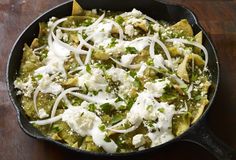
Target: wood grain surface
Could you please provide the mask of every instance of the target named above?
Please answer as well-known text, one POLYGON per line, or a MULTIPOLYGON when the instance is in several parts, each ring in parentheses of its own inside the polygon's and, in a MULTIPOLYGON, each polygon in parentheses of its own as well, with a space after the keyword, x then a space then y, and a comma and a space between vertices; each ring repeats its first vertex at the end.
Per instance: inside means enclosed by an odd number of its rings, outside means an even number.
MULTIPOLYGON (((16 113, 9 99, 5 84, 5 71, 7 58, 11 48, 16 39, 26 26, 37 17, 50 8, 65 1, 66 0, 0 0, 0 160, 74 160, 91 159, 89 158, 85 158, 80 155, 64 150, 61 148, 46 142, 36 140, 28 136, 20 129, 16 119, 16 113)), ((217 95, 215 103, 212 107, 208 115, 208 119, 209 125, 213 132, 227 144, 236 149, 236 0, 165 0, 171 3, 176 3, 184 5, 194 11, 198 18, 201 24, 209 34, 213 41, 216 47, 221 67, 221 77, 219 91, 217 95)), ((194 144, 182 142, 177 142, 164 150, 144 159, 185 160, 214 160, 214 157, 204 150, 194 144)))

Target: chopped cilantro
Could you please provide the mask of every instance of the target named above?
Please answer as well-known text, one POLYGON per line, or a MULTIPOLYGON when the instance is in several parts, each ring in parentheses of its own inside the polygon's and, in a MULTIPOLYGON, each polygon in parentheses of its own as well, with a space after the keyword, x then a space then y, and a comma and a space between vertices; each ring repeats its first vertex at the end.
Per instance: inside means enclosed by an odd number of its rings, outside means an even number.
POLYGON ((130 70, 130 72, 129 72, 131 77, 135 78, 134 77, 138 74, 133 70, 130 70))
POLYGON ((82 26, 88 26, 92 24, 92 22, 93 24, 92 19, 87 19, 82 22, 82 26))
POLYGON ((103 133, 105 131, 106 127, 104 124, 101 124, 99 127, 99 128, 103 133))
POLYGON ((111 104, 107 103, 100 105, 101 110, 105 113, 107 114, 111 113, 111 112, 114 108, 111 104))
POLYGON ((111 139, 107 136, 105 136, 104 141, 109 142, 111 142, 111 139))
POLYGON ((136 77, 134 82, 134 86, 139 89, 142 89, 143 88, 142 83, 138 77, 136 77))
POLYGON ((127 104, 127 108, 129 111, 132 107, 135 101, 135 99, 133 98, 129 98, 127 104))
POLYGON ((111 122, 112 126, 113 125, 121 121, 124 117, 124 116, 120 114, 117 114, 113 116, 111 122))
POLYGON ((53 125, 51 129, 53 132, 59 132, 61 130, 59 126, 57 125, 53 125))
POLYGON ((114 47, 114 46, 118 43, 114 37, 113 39, 112 37, 111 42, 108 46, 110 48, 114 47))
POLYGON ((117 94, 117 99, 115 101, 116 103, 124 100, 119 96, 117 94))
POLYGON ((93 112, 97 109, 96 108, 95 104, 89 104, 88 109, 89 111, 93 112))
POLYGON ((147 65, 152 66, 154 65, 154 63, 153 59, 149 58, 147 61, 147 65))
POLYGON ((126 53, 135 54, 138 52, 135 47, 126 47, 126 53))
POLYGON ((118 24, 122 25, 124 21, 123 17, 119 16, 117 16, 115 20, 118 24))
POLYGON ((43 78, 43 75, 41 74, 39 74, 34 77, 37 78, 39 80, 43 78))
POLYGON ((151 105, 147 106, 146 110, 151 111, 153 107, 154 106, 151 105))
POLYGON ((86 71, 91 74, 92 74, 90 65, 86 65, 86 71))
POLYGON ((159 108, 158 111, 162 113, 164 113, 165 109, 163 108, 159 108))

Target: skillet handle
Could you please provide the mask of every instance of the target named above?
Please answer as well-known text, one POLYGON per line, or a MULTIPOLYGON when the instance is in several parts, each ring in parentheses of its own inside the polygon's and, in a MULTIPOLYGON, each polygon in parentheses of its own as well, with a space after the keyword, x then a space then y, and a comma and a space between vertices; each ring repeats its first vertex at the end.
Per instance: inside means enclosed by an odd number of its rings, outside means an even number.
POLYGON ((196 128, 194 128, 185 136, 180 140, 194 143, 202 147, 211 153, 216 158, 219 160, 236 160, 236 151, 223 142, 218 138, 214 135, 214 134, 208 127, 205 121, 204 120, 198 123, 201 123, 196 125, 198 126, 193 126, 196 128))

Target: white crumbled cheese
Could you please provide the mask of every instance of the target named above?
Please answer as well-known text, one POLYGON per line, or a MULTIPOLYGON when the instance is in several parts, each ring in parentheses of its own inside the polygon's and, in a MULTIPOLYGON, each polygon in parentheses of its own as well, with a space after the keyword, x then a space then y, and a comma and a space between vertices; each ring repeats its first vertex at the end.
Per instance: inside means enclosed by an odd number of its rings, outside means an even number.
POLYGON ((129 18, 126 22, 126 24, 130 24, 134 25, 144 23, 144 25, 147 21, 139 18, 131 17, 133 18, 129 18))
POLYGON ((139 77, 143 77, 144 75, 144 73, 147 68, 147 67, 146 63, 142 63, 140 68, 138 72, 137 73, 138 78, 139 77))
POLYGON ((46 113, 45 109, 42 108, 38 110, 38 114, 40 119, 46 118, 50 116, 46 113))
POLYGON ((63 38, 62 36, 63 41, 67 42, 69 39, 68 34, 64 33, 63 34, 63 38))
POLYGON ((65 121, 70 127, 73 131, 77 133, 81 136, 92 136, 93 141, 97 146, 102 147, 105 151, 109 153, 113 153, 116 152, 117 148, 117 146, 113 140, 112 140, 109 142, 105 141, 106 132, 101 131, 99 128, 99 127, 102 123, 101 119, 94 113, 80 107, 70 107, 70 108, 65 110, 65 111, 62 115, 62 121, 65 121))
POLYGON ((77 78, 78 78, 78 86, 83 87, 81 88, 86 89, 87 86, 89 90, 96 91, 102 90, 104 91, 108 85, 108 84, 103 76, 103 71, 97 68, 91 68, 91 73, 87 72, 85 66, 82 71, 80 71, 77 78))
POLYGON ((16 88, 20 90, 21 91, 17 92, 18 95, 22 94, 27 97, 31 97, 31 95, 34 90, 33 83, 32 85, 32 80, 31 76, 28 76, 28 81, 26 82, 25 83, 20 80, 15 80, 14 83, 15 88, 16 88))
POLYGON ((93 14, 97 14, 97 9, 93 9, 91 10, 93 14))
POLYGON ((131 12, 126 12, 120 15, 123 17, 133 16, 134 17, 138 17, 142 16, 142 12, 134 8, 131 12))
POLYGON ((193 52, 192 49, 193 48, 188 47, 184 49, 183 52, 184 56, 186 54, 191 54, 193 52))
POLYGON ((41 80, 39 80, 39 86, 38 84, 39 90, 43 93, 51 93, 55 95, 59 95, 58 94, 63 91, 63 89, 61 85, 55 82, 52 82, 52 81, 48 74, 45 74, 41 80))
POLYGON ((131 15, 135 17, 139 17, 142 16, 142 12, 134 8, 131 12, 131 15))
POLYGON ((152 26, 154 31, 157 32, 161 31, 160 30, 160 25, 158 23, 154 23, 156 24, 152 24, 154 25, 152 26))
POLYGON ((143 86, 146 88, 147 92, 151 94, 155 97, 157 98, 161 97, 164 92, 164 87, 165 89, 166 85, 170 83, 170 81, 166 79, 165 81, 156 80, 155 82, 148 82, 143 86))
POLYGON ((70 128, 81 136, 83 136, 83 137, 89 134, 90 131, 93 127, 95 122, 96 123, 101 123, 101 121, 95 114, 95 113, 90 112, 84 109, 76 107, 75 107, 68 109, 63 113, 62 120, 66 122, 70 127, 70 128), (96 122, 95 120, 96 118, 96 122))
POLYGON ((131 37, 134 35, 134 30, 135 32, 133 25, 129 24, 125 26, 125 34, 126 34, 131 37))
POLYGON ((191 99, 192 98, 191 93, 193 89, 193 84, 191 84, 188 89, 187 91, 188 99, 191 99))
POLYGON ((48 25, 47 23, 48 27, 52 27, 53 24, 56 19, 56 17, 51 17, 49 20, 48 25))
POLYGON ((138 134, 134 136, 132 140, 132 144, 136 147, 134 148, 137 148, 143 145, 144 143, 145 145, 145 139, 143 134, 138 134))
POLYGON ((122 55, 121 59, 121 63, 126 66, 128 66, 132 63, 134 59, 137 55, 138 54, 125 54, 127 55, 122 55))
POLYGON ((56 35, 58 39, 62 39, 63 35, 62 31, 60 30, 62 29, 56 29, 56 35))

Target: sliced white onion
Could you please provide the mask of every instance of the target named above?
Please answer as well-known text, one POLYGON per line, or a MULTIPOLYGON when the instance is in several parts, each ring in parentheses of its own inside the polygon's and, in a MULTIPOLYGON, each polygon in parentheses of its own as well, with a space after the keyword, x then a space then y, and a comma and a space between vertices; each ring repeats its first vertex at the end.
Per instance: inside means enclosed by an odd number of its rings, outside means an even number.
POLYGON ((204 70, 208 69, 207 68, 208 60, 208 52, 206 48, 201 44, 197 42, 192 42, 185 39, 175 38, 173 39, 169 39, 165 41, 168 42, 180 42, 188 45, 192 45, 201 49, 204 53, 205 57, 205 61, 204 70))
POLYGON ((31 124, 42 125, 52 124, 53 123, 60 120, 62 118, 62 114, 61 114, 59 115, 58 115, 54 117, 47 119, 42 120, 30 121, 31 124))
POLYGON ((156 35, 155 35, 152 40, 160 46, 163 50, 166 55, 169 62, 172 70, 173 70, 173 63, 169 52, 167 48, 163 42, 158 39, 156 35))
POLYGON ((68 72, 69 74, 73 73, 77 71, 83 70, 85 67, 86 66, 80 66, 78 67, 74 70, 68 72))
POLYGON ((79 88, 77 87, 74 87, 70 88, 66 90, 65 90, 62 92, 60 94, 57 98, 53 106, 51 113, 51 117, 54 117, 56 113, 57 108, 62 98, 64 98, 66 95, 67 94, 73 91, 77 91, 82 89, 79 88))
POLYGON ((104 19, 105 15, 105 13, 103 13, 94 23, 87 27, 90 28, 95 27, 104 19))
POLYGON ((131 69, 139 69, 141 66, 141 64, 129 65, 127 66, 118 61, 111 57, 109 58, 112 60, 117 64, 123 67, 125 67, 131 69))
POLYGON ((174 74, 169 76, 174 79, 180 86, 185 87, 187 86, 186 83, 174 74))
MULTIPOLYGON (((156 59, 155 55, 155 51, 154 46, 155 48, 155 43, 156 42, 152 41, 149 48, 149 52, 150 56, 152 59, 156 59)), ((156 67, 160 67, 164 69, 168 69, 161 63, 159 63, 159 66, 154 66, 156 67)))
POLYGON ((87 51, 82 50, 78 50, 78 49, 66 43, 65 43, 59 39, 58 39, 54 33, 55 32, 51 32, 51 34, 54 40, 59 44, 65 48, 77 54, 87 54, 87 51))
POLYGON ((144 16, 145 18, 146 19, 156 24, 159 24, 156 20, 146 15, 144 16))
POLYGON ((188 89, 187 91, 188 99, 189 99, 193 98, 191 97, 191 93, 193 89, 193 84, 191 84, 188 89))
POLYGON ((120 133, 128 133, 134 131, 135 130, 140 126, 135 125, 127 129, 121 130, 109 128, 106 129, 109 130, 113 132, 120 133))
POLYGON ((33 97, 34 109, 37 114, 38 118, 39 116, 37 105, 37 97, 39 93, 40 89, 39 86, 35 89, 33 97))
POLYGON ((134 43, 138 41, 145 40, 149 41, 153 39, 152 38, 151 36, 146 36, 142 37, 139 37, 131 41, 130 40, 130 44, 134 43))
POLYGON ((101 15, 94 23, 89 26, 85 27, 84 26, 75 28, 69 28, 61 27, 57 27, 63 30, 70 31, 80 31, 90 28, 97 26, 103 19, 105 17, 105 13, 101 15))
POLYGON ((36 52, 45 48, 47 46, 45 45, 42 46, 34 49, 33 52, 36 52))
POLYGON ((118 29, 119 35, 119 39, 122 40, 124 39, 124 35, 123 30, 119 24, 114 21, 110 20, 111 19, 106 19, 106 21, 111 23, 118 29))
POLYGON ((93 38, 94 37, 98 34, 100 33, 100 30, 101 32, 103 28, 101 28, 97 30, 92 34, 85 39, 86 42, 93 38))
POLYGON ((87 47, 88 48, 95 48, 95 47, 88 43, 87 44, 87 40, 86 42, 80 34, 78 34, 78 39, 79 37, 80 43, 81 43, 87 47))
POLYGON ((64 96, 63 99, 65 102, 68 108, 69 108, 73 106, 70 102, 66 96, 64 96))
POLYGON ((95 98, 97 97, 92 97, 87 95, 75 92, 69 92, 69 94, 70 94, 77 97, 89 102, 100 104, 111 103, 109 104, 114 104, 116 99, 108 99, 110 100, 95 98))
POLYGON ((90 64, 92 52, 92 49, 90 48, 86 57, 85 61, 85 65, 90 64))

